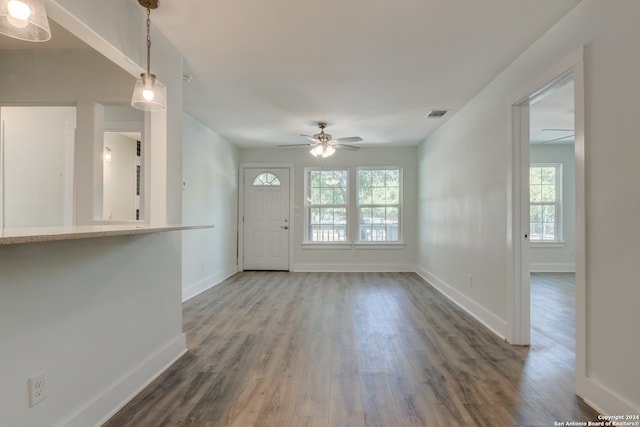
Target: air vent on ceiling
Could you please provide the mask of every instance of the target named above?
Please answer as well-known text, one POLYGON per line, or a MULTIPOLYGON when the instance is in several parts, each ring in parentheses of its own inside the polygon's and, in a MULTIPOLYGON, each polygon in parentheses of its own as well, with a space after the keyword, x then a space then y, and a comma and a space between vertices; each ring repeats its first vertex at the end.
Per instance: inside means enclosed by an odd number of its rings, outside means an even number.
POLYGON ((448 110, 430 110, 426 117, 434 119, 435 118, 441 118, 445 115, 447 114, 448 110))

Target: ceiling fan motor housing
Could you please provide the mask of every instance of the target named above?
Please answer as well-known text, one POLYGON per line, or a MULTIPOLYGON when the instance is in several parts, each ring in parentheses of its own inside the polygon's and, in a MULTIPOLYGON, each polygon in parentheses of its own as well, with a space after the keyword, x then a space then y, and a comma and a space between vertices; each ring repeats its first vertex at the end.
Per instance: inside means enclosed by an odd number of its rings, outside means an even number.
POLYGON ((324 131, 320 132, 322 133, 316 134, 313 137, 321 142, 327 142, 332 140, 332 135, 324 133, 324 131))

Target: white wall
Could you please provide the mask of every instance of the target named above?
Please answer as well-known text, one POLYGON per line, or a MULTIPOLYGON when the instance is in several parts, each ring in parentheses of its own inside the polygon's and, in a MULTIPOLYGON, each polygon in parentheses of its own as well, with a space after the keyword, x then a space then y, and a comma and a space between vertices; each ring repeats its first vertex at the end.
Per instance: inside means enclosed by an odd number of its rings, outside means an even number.
POLYGON ((321 163, 304 148, 240 149, 240 163, 291 163, 295 165, 295 175, 291 182, 295 187, 293 228, 294 232, 293 261, 292 270, 297 271, 415 271, 416 236, 413 232, 416 228, 416 211, 417 177, 416 148, 412 147, 392 148, 362 148, 358 151, 339 151, 321 163), (303 247, 304 209, 304 167, 318 167, 322 165, 327 168, 340 167, 354 168, 360 166, 399 166, 403 168, 403 225, 405 246, 401 248, 385 249, 360 249, 349 247, 342 249, 327 249, 303 247))
POLYGON ((640 299, 640 288, 637 284, 637 261, 640 257, 640 228, 636 225, 640 202, 637 189, 640 173, 635 161, 640 157, 636 122, 640 114, 638 77, 640 73, 640 57, 631 41, 640 38, 640 2, 633 0, 600 1, 583 0, 579 5, 526 51, 419 148, 420 185, 419 194, 419 270, 454 298, 496 329, 500 334, 506 334, 507 290, 507 188, 510 117, 507 110, 513 93, 527 87, 585 44, 586 139, 587 295, 586 378, 581 379, 581 394, 599 409, 609 413, 640 413, 640 365, 636 362, 640 349, 640 337, 637 326, 637 303, 640 299), (466 273, 474 276, 473 287, 467 286, 466 273))
MULTIPOLYGON (((2 353, 0 366, 0 425, 28 427, 35 426, 95 426, 187 349, 181 329, 181 234, 173 232, 152 235, 68 241, 0 247, 0 346, 2 353), (48 373, 49 398, 28 409, 27 378, 43 371, 48 373)), ((88 34, 106 50, 111 50, 114 58, 119 58, 132 69, 140 70, 144 61, 144 12, 137 3, 127 0, 63 0, 47 2, 49 15, 88 34)), ((154 71, 168 87, 169 107, 162 115, 170 125, 154 129, 151 138, 157 161, 151 161, 161 179, 152 183, 156 191, 166 192, 163 217, 178 223, 181 215, 182 124, 182 56, 165 39, 154 34, 153 47, 155 57, 163 59, 154 64, 154 71)), ((134 81, 131 77, 123 92, 129 100, 134 81)), ((85 79, 96 79, 92 73, 84 68, 85 79)), ((5 75, 0 74, 0 82, 6 82, 5 75)), ((7 64, 3 59, 0 63, 0 70, 7 64)), ((24 73, 33 71, 25 67, 24 73)))
POLYGON ((185 345, 181 330, 179 271, 175 265, 174 234, 158 234, 144 237, 123 237, 9 246, 0 246, 0 346, 2 353, 0 368, 0 425, 25 427, 66 425, 84 427, 95 425, 181 352, 185 345), (32 409, 28 407, 27 377, 47 372, 48 397, 32 409))
POLYGON ((0 107, 0 117, 3 127, 2 143, 0 153, 0 226, 9 227, 34 227, 71 225, 73 220, 73 168, 74 140, 76 124, 76 107, 0 107))
POLYGON ((182 235, 183 258, 182 275, 182 297, 186 300, 209 288, 237 271, 237 241, 238 149, 185 113, 183 119, 183 224, 213 224, 215 228, 211 229, 194 230, 182 235))
POLYGON ((530 268, 532 272, 575 272, 575 157, 573 144, 564 144, 548 145, 532 144, 530 148, 530 163, 560 163, 562 167, 562 229, 563 241, 562 245, 539 243, 532 243, 530 250, 530 268))

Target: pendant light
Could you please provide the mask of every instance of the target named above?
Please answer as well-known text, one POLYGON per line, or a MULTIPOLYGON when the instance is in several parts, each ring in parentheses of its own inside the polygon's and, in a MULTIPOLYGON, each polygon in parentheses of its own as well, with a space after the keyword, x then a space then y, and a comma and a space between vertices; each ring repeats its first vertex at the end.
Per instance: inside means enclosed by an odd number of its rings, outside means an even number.
POLYGON ((150 26, 150 10, 158 8, 158 0, 138 0, 141 5, 146 8, 147 20, 146 18, 147 50, 147 68, 145 73, 142 73, 139 79, 137 79, 132 98, 131 105, 135 108, 146 111, 160 111, 165 109, 166 101, 166 86, 156 79, 156 76, 150 72, 150 53, 151 49, 150 26))
POLYGON ((43 0, 0 0, 0 33, 14 38, 26 41, 41 42, 47 41, 51 38, 51 34, 43 0))

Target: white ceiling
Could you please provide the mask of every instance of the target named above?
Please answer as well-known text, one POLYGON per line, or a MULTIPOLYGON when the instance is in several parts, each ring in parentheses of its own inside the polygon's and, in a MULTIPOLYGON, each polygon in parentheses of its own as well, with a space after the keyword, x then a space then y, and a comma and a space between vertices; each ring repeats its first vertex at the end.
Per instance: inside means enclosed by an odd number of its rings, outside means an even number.
MULTIPOLYGON (((213 2, 209 0, 160 0, 160 7, 151 13, 152 22, 183 52, 186 72, 192 76, 191 83, 185 83, 184 110, 231 142, 242 147, 273 147, 279 144, 296 144, 308 142, 298 134, 317 134, 316 122, 328 122, 327 132, 337 138, 356 135, 363 138, 360 146, 413 146, 421 142, 485 86, 535 40, 581 0, 544 0, 532 1, 496 0, 471 1, 467 0, 325 0, 322 4, 289 0, 213 2), (447 109, 451 112, 441 119, 425 119, 430 109, 447 109)), ((0 49, 86 47, 52 22, 53 39, 45 43, 27 43, 0 36, 0 49)), ((540 127, 563 128, 569 125, 540 123, 540 127)), ((540 102, 539 109, 546 105, 557 109, 550 96, 547 103, 540 102)), ((544 113, 553 119, 558 110, 544 113)))
POLYGON ((530 106, 530 142, 533 144, 572 144, 575 140, 575 130, 574 87, 573 80, 558 88, 530 106))
POLYGON ((191 1, 163 0, 151 16, 152 22, 184 53, 186 72, 194 77, 185 87, 184 107, 187 112, 230 141, 242 147, 268 147, 306 142, 298 134, 316 134, 315 122, 328 121, 327 131, 335 137, 359 135, 364 139, 359 146, 416 145, 473 97, 534 41, 577 4, 580 0, 539 0, 535 1, 489 0, 476 1, 464 0, 331 0, 312 2, 295 0, 191 1), (430 109, 448 109, 452 112, 440 120, 424 118, 430 109))

